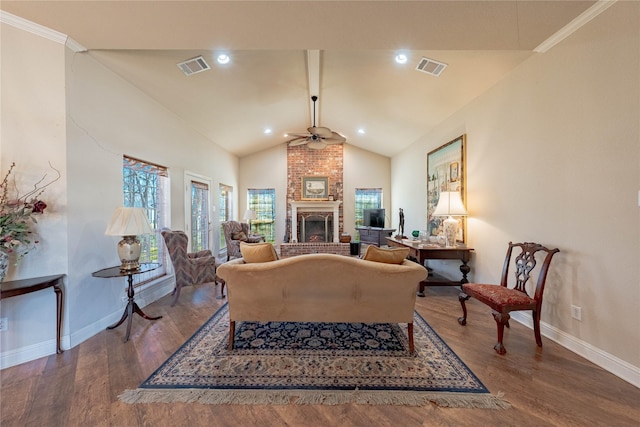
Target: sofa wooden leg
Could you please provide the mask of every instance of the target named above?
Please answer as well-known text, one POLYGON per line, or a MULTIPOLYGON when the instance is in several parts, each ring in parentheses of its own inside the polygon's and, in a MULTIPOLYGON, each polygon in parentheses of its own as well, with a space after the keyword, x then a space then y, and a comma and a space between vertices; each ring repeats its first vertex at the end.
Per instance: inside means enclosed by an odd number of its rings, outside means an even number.
POLYGON ((235 325, 235 321, 230 321, 229 326, 229 339, 228 350, 231 351, 233 350, 234 344, 235 325))
POLYGON ((408 322, 407 328, 408 326, 408 332, 409 348, 410 354, 413 355, 415 350, 414 345, 413 322, 409 323, 408 322))

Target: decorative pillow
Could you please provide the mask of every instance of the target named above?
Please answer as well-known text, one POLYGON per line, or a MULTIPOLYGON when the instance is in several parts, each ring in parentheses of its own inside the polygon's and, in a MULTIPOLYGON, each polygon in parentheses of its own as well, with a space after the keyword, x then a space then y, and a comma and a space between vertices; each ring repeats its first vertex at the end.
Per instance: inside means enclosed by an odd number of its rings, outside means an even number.
POLYGON ((250 243, 240 242, 240 250, 245 263, 258 263, 274 261, 278 259, 277 254, 272 244, 268 242, 258 243, 250 243))
POLYGON ((237 232, 233 232, 231 236, 233 240, 247 241, 249 239, 244 231, 239 231, 237 232))
POLYGON ((408 248, 380 248, 374 245, 369 245, 363 257, 364 260, 393 264, 402 264, 403 260, 409 255, 410 249, 408 248))

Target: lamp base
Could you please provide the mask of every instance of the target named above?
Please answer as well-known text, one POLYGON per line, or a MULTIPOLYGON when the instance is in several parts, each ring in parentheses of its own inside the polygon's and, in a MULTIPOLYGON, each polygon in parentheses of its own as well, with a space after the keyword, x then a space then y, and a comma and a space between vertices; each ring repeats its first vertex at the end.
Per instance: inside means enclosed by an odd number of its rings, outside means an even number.
POLYGON ((450 215, 443 223, 444 234, 445 238, 445 243, 446 247, 456 247, 456 240, 458 225, 458 221, 452 217, 450 215))
POLYGON ((121 262, 120 271, 129 271, 139 269, 139 260, 141 252, 141 245, 139 240, 134 236, 123 236, 123 239, 118 243, 117 252, 121 262))

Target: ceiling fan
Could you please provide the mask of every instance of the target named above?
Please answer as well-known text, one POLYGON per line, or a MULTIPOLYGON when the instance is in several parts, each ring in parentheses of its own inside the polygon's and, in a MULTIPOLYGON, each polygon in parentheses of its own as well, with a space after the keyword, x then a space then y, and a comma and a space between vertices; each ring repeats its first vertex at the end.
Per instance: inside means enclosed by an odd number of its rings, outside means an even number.
POLYGON ((342 143, 346 142, 346 138, 326 127, 316 127, 316 102, 318 97, 314 95, 311 98, 314 107, 313 112, 313 126, 308 128, 308 133, 304 134, 298 133, 288 133, 287 136, 291 136, 294 138, 287 141, 289 146, 297 146, 305 144, 312 149, 322 149, 329 145, 342 143))

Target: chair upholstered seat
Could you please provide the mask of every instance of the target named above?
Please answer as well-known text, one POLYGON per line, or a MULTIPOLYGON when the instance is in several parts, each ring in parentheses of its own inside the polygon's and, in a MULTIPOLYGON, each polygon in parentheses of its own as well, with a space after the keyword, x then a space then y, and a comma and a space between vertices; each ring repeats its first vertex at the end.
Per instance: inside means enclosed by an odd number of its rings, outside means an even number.
POLYGON ((526 306, 530 309, 534 309, 536 305, 536 301, 525 293, 515 289, 507 288, 498 285, 488 284, 467 284, 462 285, 463 292, 468 295, 487 305, 498 312, 505 313, 511 311, 515 308, 524 310, 526 306))

